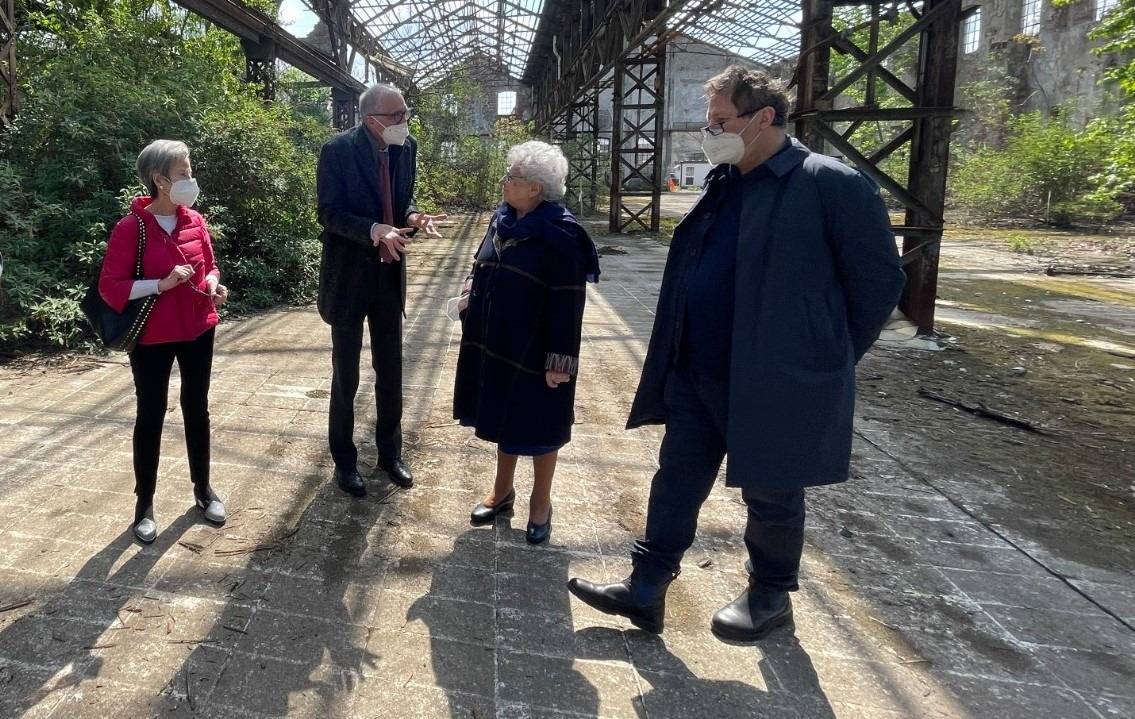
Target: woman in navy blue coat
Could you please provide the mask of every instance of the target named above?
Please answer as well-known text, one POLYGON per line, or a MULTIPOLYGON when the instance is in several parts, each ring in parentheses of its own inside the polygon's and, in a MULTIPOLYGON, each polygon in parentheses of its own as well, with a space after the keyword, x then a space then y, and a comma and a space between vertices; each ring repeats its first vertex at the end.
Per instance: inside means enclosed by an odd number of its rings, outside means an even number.
POLYGON ((475 429, 477 437, 498 444, 496 483, 483 502, 474 507, 471 517, 474 524, 492 522, 496 515, 512 508, 515 498, 513 479, 518 456, 533 457, 535 480, 529 506, 527 540, 535 545, 547 540, 551 530, 551 486, 559 449, 570 440, 587 281, 598 280, 598 258, 593 242, 571 212, 557 202, 564 196, 568 162, 558 148, 533 140, 511 148, 508 157, 509 168, 501 183, 503 200, 476 255, 466 307, 462 310, 462 338, 455 383, 454 418, 475 429))

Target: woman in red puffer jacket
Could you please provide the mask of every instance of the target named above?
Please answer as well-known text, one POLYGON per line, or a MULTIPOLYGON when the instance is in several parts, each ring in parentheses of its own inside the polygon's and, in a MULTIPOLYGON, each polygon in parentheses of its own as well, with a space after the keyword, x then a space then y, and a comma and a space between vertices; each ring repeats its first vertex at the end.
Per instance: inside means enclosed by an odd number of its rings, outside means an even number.
POLYGON ((173 361, 177 361, 181 377, 180 402, 183 416, 190 478, 193 484, 195 501, 207 520, 222 525, 226 517, 225 509, 209 482, 210 449, 208 395, 218 305, 227 301, 228 291, 220 282, 210 237, 201 214, 191 209, 199 194, 185 143, 169 140, 156 140, 139 153, 136 166, 139 179, 147 187, 150 196, 134 198, 129 213, 118 222, 111 233, 99 280, 100 295, 113 309, 122 312, 130 300, 151 295, 158 295, 135 349, 128 354, 136 388, 137 413, 133 436, 133 459, 137 499, 133 527, 134 534, 142 543, 152 543, 158 534, 153 509, 162 434, 173 361), (135 279, 134 270, 140 230, 145 232, 142 280, 135 279))

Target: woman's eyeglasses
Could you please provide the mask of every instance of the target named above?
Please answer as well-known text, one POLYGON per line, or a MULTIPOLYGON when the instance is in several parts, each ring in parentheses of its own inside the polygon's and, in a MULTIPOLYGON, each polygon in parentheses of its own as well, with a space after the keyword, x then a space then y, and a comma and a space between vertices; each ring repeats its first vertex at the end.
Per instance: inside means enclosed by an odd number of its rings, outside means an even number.
POLYGON ((507 184, 514 182, 521 181, 527 181, 527 178, 509 173, 506 173, 502 178, 502 183, 507 184))

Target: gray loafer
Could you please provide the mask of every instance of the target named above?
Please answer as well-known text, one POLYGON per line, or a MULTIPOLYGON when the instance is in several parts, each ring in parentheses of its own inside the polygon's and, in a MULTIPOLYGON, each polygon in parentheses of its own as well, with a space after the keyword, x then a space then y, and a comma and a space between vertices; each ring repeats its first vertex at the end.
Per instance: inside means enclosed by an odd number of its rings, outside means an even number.
POLYGON ((149 517, 144 517, 134 525, 133 530, 134 536, 141 542, 145 544, 150 544, 155 541, 157 534, 157 526, 154 520, 149 517))
POLYGON ((217 493, 212 491, 212 487, 207 487, 204 492, 193 492, 193 501, 202 512, 206 519, 217 525, 225 524, 225 520, 227 516, 225 512, 225 504, 221 502, 217 493))
POLYGON ((196 506, 202 510, 205 519, 212 523, 220 525, 224 524, 227 518, 226 510, 224 505, 215 495, 209 499, 195 498, 196 506))

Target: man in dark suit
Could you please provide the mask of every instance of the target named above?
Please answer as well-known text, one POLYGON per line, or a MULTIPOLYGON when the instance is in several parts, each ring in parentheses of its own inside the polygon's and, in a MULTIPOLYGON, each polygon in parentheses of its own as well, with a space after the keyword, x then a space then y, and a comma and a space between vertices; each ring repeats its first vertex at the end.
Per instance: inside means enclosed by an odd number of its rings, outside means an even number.
POLYGON ((848 480, 855 395, 855 365, 869 349, 898 300, 905 280, 886 209, 876 186, 862 173, 809 149, 786 135, 787 100, 780 86, 763 73, 735 65, 707 83, 708 111, 702 146, 713 168, 697 203, 675 229, 662 282, 654 329, 627 428, 664 423, 659 469, 652 482, 644 537, 633 546, 633 574, 622 582, 600 585, 572 578, 568 589, 583 601, 606 612, 625 616, 645 631, 662 631, 665 594, 695 536, 698 515, 728 454, 725 485, 739 488, 747 510, 748 585, 738 598, 718 611, 711 622, 712 633, 725 640, 754 641, 794 621, 789 593, 796 589, 804 536, 805 488, 848 480))
POLYGON ((408 131, 409 110, 399 89, 381 84, 368 89, 360 99, 361 124, 325 143, 320 155, 317 180, 318 218, 323 227, 318 308, 322 319, 331 326, 333 371, 329 421, 329 444, 339 488, 357 497, 365 496, 366 488, 357 470, 357 449, 353 440, 355 395, 357 391, 364 318, 369 326, 373 367, 376 373, 377 421, 375 435, 379 466, 397 486, 412 486, 412 473, 401 457, 402 371, 402 320, 405 310, 406 280, 406 256, 413 232, 422 230, 429 236, 439 236, 435 223, 446 216, 420 213, 413 204, 416 174, 416 143, 408 131))

